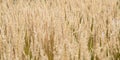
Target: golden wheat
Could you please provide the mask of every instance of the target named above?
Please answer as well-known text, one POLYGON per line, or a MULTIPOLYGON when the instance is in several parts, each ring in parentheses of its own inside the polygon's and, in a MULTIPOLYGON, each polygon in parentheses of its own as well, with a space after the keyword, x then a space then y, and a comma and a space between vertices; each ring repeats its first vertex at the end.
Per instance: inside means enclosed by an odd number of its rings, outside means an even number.
POLYGON ((0 60, 120 60, 120 1, 118 0, 0 0, 0 60))

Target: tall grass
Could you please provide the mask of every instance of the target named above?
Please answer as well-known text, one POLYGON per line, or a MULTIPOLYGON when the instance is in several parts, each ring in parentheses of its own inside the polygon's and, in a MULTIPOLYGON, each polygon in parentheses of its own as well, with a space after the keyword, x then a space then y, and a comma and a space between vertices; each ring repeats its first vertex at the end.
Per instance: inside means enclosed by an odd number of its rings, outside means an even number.
POLYGON ((120 1, 118 0, 0 0, 0 60, 120 60, 120 1))

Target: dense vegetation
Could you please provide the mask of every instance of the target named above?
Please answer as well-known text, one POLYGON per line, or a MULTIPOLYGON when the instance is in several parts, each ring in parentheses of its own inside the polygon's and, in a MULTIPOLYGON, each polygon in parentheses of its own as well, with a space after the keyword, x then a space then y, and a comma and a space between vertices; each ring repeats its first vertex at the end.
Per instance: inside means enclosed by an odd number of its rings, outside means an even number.
POLYGON ((120 60, 120 0, 0 0, 0 60, 120 60))

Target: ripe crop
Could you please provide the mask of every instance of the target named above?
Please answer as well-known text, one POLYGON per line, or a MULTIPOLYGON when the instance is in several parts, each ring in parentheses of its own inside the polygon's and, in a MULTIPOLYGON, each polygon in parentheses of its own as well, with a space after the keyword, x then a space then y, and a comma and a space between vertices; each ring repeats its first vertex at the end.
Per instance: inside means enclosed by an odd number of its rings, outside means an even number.
POLYGON ((120 60, 120 1, 118 0, 0 0, 0 60, 120 60))

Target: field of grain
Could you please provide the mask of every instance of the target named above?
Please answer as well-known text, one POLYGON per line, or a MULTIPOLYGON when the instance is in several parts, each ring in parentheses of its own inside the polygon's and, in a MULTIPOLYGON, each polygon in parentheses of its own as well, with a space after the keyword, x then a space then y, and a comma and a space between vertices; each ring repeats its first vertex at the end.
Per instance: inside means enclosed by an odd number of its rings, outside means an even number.
POLYGON ((120 60, 120 0, 0 0, 0 60, 120 60))

